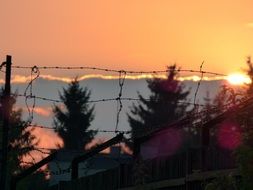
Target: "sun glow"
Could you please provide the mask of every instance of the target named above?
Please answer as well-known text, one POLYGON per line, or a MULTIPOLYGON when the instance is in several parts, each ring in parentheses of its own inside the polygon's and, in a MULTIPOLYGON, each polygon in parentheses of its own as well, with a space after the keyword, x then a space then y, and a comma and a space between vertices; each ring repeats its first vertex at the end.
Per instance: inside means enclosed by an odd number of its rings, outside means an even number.
POLYGON ((247 75, 239 73, 236 73, 228 75, 227 80, 230 84, 234 85, 238 85, 249 84, 252 82, 251 80, 247 75))

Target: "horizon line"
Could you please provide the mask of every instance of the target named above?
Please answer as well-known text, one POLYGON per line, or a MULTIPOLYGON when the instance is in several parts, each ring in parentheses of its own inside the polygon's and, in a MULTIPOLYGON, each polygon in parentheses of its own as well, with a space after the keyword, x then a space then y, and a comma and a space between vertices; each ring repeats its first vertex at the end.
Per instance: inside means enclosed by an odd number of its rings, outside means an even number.
MULTIPOLYGON (((176 80, 181 81, 190 81, 197 82, 201 80, 206 81, 227 80, 227 77, 223 76, 206 76, 202 77, 197 75, 192 75, 190 76, 182 76, 176 77, 176 80)), ((89 74, 87 75, 82 75, 81 77, 77 77, 77 80, 80 81, 92 79, 112 80, 118 80, 120 76, 116 75, 111 75, 93 74, 89 74)), ((126 75, 124 79, 133 80, 152 79, 157 78, 166 79, 168 75, 162 74, 155 74, 157 75, 149 74, 143 74, 139 75, 126 75)), ((39 75, 38 79, 41 78, 45 80, 54 81, 58 81, 62 82, 69 83, 75 79, 76 78, 66 77, 59 77, 51 75, 39 75)), ((19 75, 14 75, 11 80, 12 83, 17 84, 21 84, 26 83, 31 81, 31 76, 19 75)), ((0 79, 0 84, 4 84, 4 79, 0 79)))

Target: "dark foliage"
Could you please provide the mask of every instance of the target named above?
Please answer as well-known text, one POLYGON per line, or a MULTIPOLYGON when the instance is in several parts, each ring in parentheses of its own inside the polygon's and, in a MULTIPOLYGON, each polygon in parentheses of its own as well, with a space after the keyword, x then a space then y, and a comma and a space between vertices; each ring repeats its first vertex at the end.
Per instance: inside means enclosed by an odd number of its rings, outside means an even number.
MULTIPOLYGON (((28 124, 26 121, 22 120, 22 110, 20 109, 16 110, 12 108, 15 106, 16 101, 16 97, 12 95, 11 100, 11 112, 10 119, 9 134, 8 141, 9 139, 8 148, 8 166, 7 170, 8 180, 9 180, 11 175, 16 174, 20 172, 28 167, 27 165, 22 164, 22 158, 25 156, 29 156, 31 152, 37 144, 36 139, 34 135, 32 135, 32 129, 28 128, 28 124)), ((3 113, 5 111, 1 109, 0 126, 0 141, 1 147, 2 149, 2 145, 3 113)), ((0 106, 2 109, 3 99, 3 90, 1 90, 0 95, 0 106)), ((43 172, 40 175, 44 176, 43 172)))
POLYGON ((90 142, 95 136, 96 132, 92 131, 87 131, 91 123, 94 118, 94 106, 90 106, 88 102, 90 98, 90 91, 86 88, 80 87, 79 83, 76 79, 70 83, 66 89, 63 89, 63 93, 60 93, 60 98, 63 102, 64 108, 58 106, 54 106, 53 110, 55 117, 54 119, 55 131, 62 139, 64 143, 64 148, 69 149, 77 149, 82 150, 86 144, 90 142))
POLYGON ((132 130, 132 137, 134 138, 151 128, 162 125, 169 124, 174 121, 178 120, 180 118, 186 114, 187 105, 179 102, 181 101, 185 101, 190 91, 184 91, 183 85, 176 79, 177 73, 176 65, 172 66, 168 67, 169 71, 168 74, 167 79, 162 79, 158 78, 147 80, 148 86, 151 92, 150 96, 147 101, 141 94, 138 95, 140 100, 139 104, 133 104, 131 108, 130 114, 128 114, 128 120, 132 130))
MULTIPOLYGON (((253 80, 253 63, 251 61, 251 57, 248 57, 247 62, 248 68, 247 73, 251 80, 252 82, 253 80)), ((253 93, 253 83, 250 83, 248 86, 247 93, 248 95, 252 95, 253 93)))

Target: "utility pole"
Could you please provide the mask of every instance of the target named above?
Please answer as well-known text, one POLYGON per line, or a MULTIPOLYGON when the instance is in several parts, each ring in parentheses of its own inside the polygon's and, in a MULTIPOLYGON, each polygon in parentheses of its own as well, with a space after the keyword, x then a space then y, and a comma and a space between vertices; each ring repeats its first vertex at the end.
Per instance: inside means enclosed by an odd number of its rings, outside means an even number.
POLYGON ((6 190, 7 169, 7 164, 8 144, 8 137, 10 121, 10 117, 11 107, 10 102, 11 84, 10 85, 11 77, 11 56, 7 55, 6 58, 6 62, 3 62, 1 66, 4 66, 4 64, 6 68, 5 77, 5 85, 3 97, 2 102, 3 113, 2 111, 3 117, 3 123, 2 142, 2 154, 1 167, 1 171, 0 186, 2 190, 6 190))

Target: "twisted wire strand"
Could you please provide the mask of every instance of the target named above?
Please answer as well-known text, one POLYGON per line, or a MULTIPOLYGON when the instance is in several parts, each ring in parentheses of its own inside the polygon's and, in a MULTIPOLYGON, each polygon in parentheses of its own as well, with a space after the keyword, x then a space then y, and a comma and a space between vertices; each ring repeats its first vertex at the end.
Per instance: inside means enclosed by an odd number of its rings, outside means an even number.
POLYGON ((119 93, 117 99, 116 97, 117 101, 117 112, 116 119, 115 132, 115 134, 118 129, 119 122, 120 118, 120 116, 123 106, 121 98, 122 98, 123 87, 124 85, 126 74, 126 72, 125 71, 121 71, 119 74, 119 93))
POLYGON ((200 66, 200 70, 199 71, 201 74, 200 80, 198 81, 196 90, 194 94, 194 107, 197 107, 196 102, 197 95, 199 90, 199 88, 204 76, 204 73, 202 71, 203 66, 204 62, 205 61, 203 61, 200 66))
MULTIPOLYGON (((166 73, 172 70, 170 69, 162 70, 144 71, 125 70, 121 69, 120 70, 104 68, 96 67, 83 66, 77 67, 73 67, 55 66, 36 66, 39 69, 42 70, 50 70, 54 69, 59 70, 91 70, 108 72, 121 73, 122 73, 123 70, 126 74, 153 74, 166 73)), ((217 72, 205 71, 204 70, 200 72, 199 70, 187 69, 179 69, 176 71, 181 72, 200 73, 213 75, 218 76, 227 76, 226 74, 218 73, 217 72)), ((12 68, 17 69, 30 69, 34 67, 29 66, 25 66, 13 65, 12 68)))
MULTIPOLYGON (((63 103, 63 101, 62 100, 54 99, 38 96, 32 95, 31 97, 30 95, 16 94, 12 93, 13 96, 21 97, 29 99, 29 98, 34 99, 46 101, 56 103, 63 103)), ((87 103, 96 103, 103 102, 118 101, 119 99, 119 97, 115 97, 117 98, 112 98, 100 99, 87 101, 87 103)), ((177 103, 191 105, 196 105, 202 107, 206 106, 203 104, 198 104, 193 102, 185 101, 177 101, 177 103)), ((120 100, 123 101, 141 101, 141 99, 139 98, 123 97, 121 97, 120 100)), ((149 101, 151 101, 152 100, 148 98, 144 98, 144 100, 149 101)), ((214 105, 213 107, 215 107, 214 105)))
POLYGON ((36 102, 36 98, 33 95, 33 82, 39 78, 40 74, 40 72, 37 66, 35 66, 31 68, 31 77, 30 81, 27 86, 24 92, 25 100, 25 105, 26 105, 29 117, 28 120, 29 123, 32 123, 34 115, 34 111, 36 102), (28 102, 29 98, 30 99, 32 99, 32 104, 31 109, 28 102), (35 78, 34 76, 33 78, 33 74, 36 74, 35 78), (29 89, 29 93, 28 95, 28 91, 29 89))

